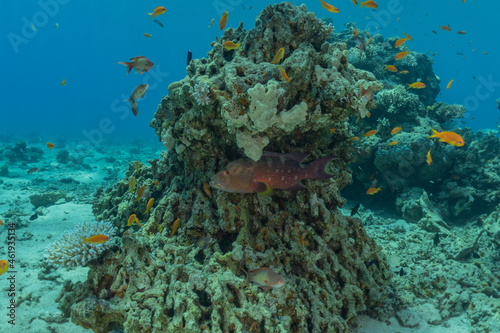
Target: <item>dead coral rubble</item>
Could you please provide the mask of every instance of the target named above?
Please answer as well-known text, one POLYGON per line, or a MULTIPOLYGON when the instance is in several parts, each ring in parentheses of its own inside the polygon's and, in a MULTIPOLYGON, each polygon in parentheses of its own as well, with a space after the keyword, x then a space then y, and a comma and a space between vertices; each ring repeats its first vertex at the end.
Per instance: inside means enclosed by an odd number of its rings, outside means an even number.
POLYGON ((349 115, 359 114, 368 103, 359 96, 361 86, 372 91, 380 89, 370 73, 356 69, 347 62, 344 45, 324 43, 333 29, 320 21, 305 7, 284 3, 267 7, 258 17, 253 30, 227 29, 222 39, 240 43, 242 50, 225 51, 219 41, 215 41, 207 59, 191 61, 186 79, 170 85, 169 94, 162 101, 151 124, 167 150, 136 177, 137 187, 159 179, 161 190, 150 190, 156 204, 148 218, 142 215, 146 202, 136 203, 127 185, 133 170, 111 189, 99 192, 93 205, 96 216, 113 222, 123 230, 129 214, 134 213, 144 222, 142 229, 135 225, 124 232, 120 250, 105 257, 100 265, 93 265, 86 283, 66 287, 61 299, 61 308, 71 315, 73 322, 97 332, 106 332, 116 328, 131 332, 346 332, 361 312, 374 313, 381 309, 390 292, 388 285, 391 275, 378 246, 367 235, 359 220, 343 216, 336 208, 346 203, 338 192, 352 180, 346 163, 351 159, 347 145, 338 143, 324 144, 316 132, 332 126, 343 127, 349 115), (212 191, 213 199, 203 189, 203 183, 230 161, 244 154, 251 158, 258 158, 264 149, 278 152, 310 152, 313 159, 329 155, 339 156, 328 169, 337 175, 328 181, 307 181, 308 191, 295 192, 279 191, 269 197, 212 191), (269 266, 286 279, 285 286, 271 291, 263 291, 255 286, 245 286, 245 271, 269 266), (281 81, 279 67, 269 63, 280 46, 285 48, 284 67, 290 77, 290 82, 281 81), (207 85, 212 103, 198 103, 193 95, 195 84, 207 85), (206 235, 213 239, 207 246, 196 246, 197 242, 206 235), (173 234, 173 223, 178 217, 181 222, 178 230, 173 234))

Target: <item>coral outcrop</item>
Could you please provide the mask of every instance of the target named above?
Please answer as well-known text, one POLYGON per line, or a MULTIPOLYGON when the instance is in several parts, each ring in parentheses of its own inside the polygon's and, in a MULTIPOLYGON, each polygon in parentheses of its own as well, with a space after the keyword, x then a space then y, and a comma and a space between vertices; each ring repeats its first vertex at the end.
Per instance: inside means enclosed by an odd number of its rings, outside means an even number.
POLYGON ((151 124, 167 150, 149 166, 130 167, 126 178, 111 188, 97 192, 94 202, 96 218, 112 221, 122 237, 120 251, 104 256, 102 265, 93 264, 86 282, 66 287, 61 297, 61 308, 77 324, 97 332, 105 332, 116 329, 132 332, 320 332, 346 332, 361 312, 376 314, 384 305, 390 294, 389 282, 392 274, 387 268, 379 248, 366 233, 360 220, 342 215, 338 208, 346 202, 338 192, 352 180, 347 164, 352 158, 350 145, 332 135, 331 126, 348 135, 352 131, 347 122, 349 116, 359 116, 372 106, 372 94, 382 87, 370 73, 355 68, 347 62, 345 44, 324 42, 334 29, 319 20, 305 7, 283 3, 266 7, 257 19, 254 29, 247 31, 240 27, 226 30, 221 41, 216 40, 206 59, 193 59, 188 67, 188 77, 179 82, 170 84, 169 93, 162 101, 151 124), (245 156, 257 160, 263 151, 311 153, 311 160, 330 155, 338 156, 326 170, 335 175, 331 180, 307 180, 307 192, 278 191, 271 196, 229 193, 207 189, 204 184, 230 161, 245 156), (245 271, 269 266, 287 280, 283 287, 268 292, 247 283, 245 271), (146 199, 138 199, 128 184, 133 175, 138 186, 144 186, 155 203, 150 215, 145 214, 146 199), (279 67, 269 63, 280 47, 285 49, 284 67, 290 78, 290 82, 282 81, 279 67), (226 39, 240 44, 241 50, 225 51, 221 45, 226 39), (202 92, 211 99, 211 103, 200 103, 200 84, 206 84, 210 91, 202 92), (130 214, 135 214, 144 225, 125 227, 130 214), (198 245, 209 236, 210 242, 198 245))

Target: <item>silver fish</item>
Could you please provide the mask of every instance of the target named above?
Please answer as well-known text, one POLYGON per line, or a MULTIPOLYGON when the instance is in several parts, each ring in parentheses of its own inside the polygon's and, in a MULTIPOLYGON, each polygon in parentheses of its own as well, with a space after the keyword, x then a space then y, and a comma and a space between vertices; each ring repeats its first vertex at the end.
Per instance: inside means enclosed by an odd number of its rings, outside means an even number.
POLYGON ((141 84, 135 88, 130 98, 126 101, 130 101, 133 113, 136 117, 138 114, 138 106, 136 100, 143 97, 147 91, 150 85, 146 84, 141 84))

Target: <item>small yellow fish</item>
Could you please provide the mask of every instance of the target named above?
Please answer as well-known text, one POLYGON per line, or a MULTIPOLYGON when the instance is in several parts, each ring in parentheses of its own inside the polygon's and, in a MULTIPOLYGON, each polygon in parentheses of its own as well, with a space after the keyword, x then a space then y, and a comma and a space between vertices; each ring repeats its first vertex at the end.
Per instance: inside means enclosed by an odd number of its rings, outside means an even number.
POLYGON ((163 14, 167 11, 165 7, 159 6, 155 8, 152 13, 146 13, 150 16, 149 20, 163 14))
POLYGON ((212 26, 215 20, 214 18, 213 18, 210 23, 209 28, 208 26, 209 30, 212 26))
POLYGON ((178 228, 179 227, 180 219, 181 218, 177 218, 174 222, 173 224, 171 236, 173 236, 178 228))
POLYGON ((398 48, 404 44, 408 39, 406 38, 401 38, 399 39, 398 39, 395 43, 394 47, 397 48, 398 48))
POLYGON ((129 185, 130 187, 129 192, 131 192, 135 191, 136 180, 135 177, 131 177, 130 182, 129 180, 129 185))
POLYGON ((320 0, 322 4, 322 7, 328 11, 332 13, 339 13, 339 9, 335 7, 334 6, 329 4, 322 0, 320 0))
POLYGON ((109 240, 110 239, 108 236, 100 234, 93 236, 86 239, 84 237, 84 242, 82 243, 90 243, 97 244, 101 244, 109 240))
POLYGON ((391 135, 395 135, 396 134, 403 129, 401 128, 403 127, 396 127, 392 129, 390 133, 391 135))
POLYGON ((404 70, 399 72, 401 74, 407 74, 410 72, 408 70, 404 70))
POLYGON ((141 199, 143 195, 145 188, 144 184, 143 186, 142 186, 138 189, 137 198, 136 197, 135 201, 140 202, 141 199))
POLYGON ((281 70, 282 79, 286 81, 287 82, 289 82, 289 78, 287 74, 283 68, 281 64, 280 67, 280 72, 281 70))
POLYGON ((284 48, 280 48, 276 53, 273 60, 272 60, 271 64, 280 64, 283 59, 284 55, 284 48))
POLYGON ((161 185, 159 181, 153 181, 152 183, 156 185, 157 185, 157 189, 160 189, 161 187, 161 185))
POLYGON ((381 191, 381 187, 375 188, 371 187, 373 188, 369 188, 366 193, 366 194, 371 195, 373 195, 378 192, 381 191))
POLYGON ((376 134, 377 132, 377 130, 371 130, 367 132, 362 136, 366 137, 370 137, 376 134))
POLYGON ((61 86, 65 86, 66 85, 66 81, 64 78, 60 84, 61 86))
POLYGON ((360 140, 360 138, 356 136, 351 138, 347 141, 351 142, 355 141, 360 140))
POLYGON ((144 33, 144 36, 148 38, 152 37, 152 35, 147 33, 144 33))
POLYGON ((149 213, 154 203, 154 198, 152 198, 148 201, 146 211, 145 210, 144 214, 149 215, 149 213))
POLYGON ((391 142, 388 144, 390 146, 398 144, 398 141, 395 140, 391 142))
POLYGON ((223 44, 224 49, 228 50, 228 51, 236 49, 240 49, 239 45, 242 43, 235 44, 234 42, 230 41, 225 41, 223 44))
POLYGON ((141 162, 137 161, 135 163, 136 174, 138 174, 140 169, 140 163, 141 162))
POLYGON ((53 149, 55 146, 53 143, 47 142, 46 145, 48 149, 53 149))
POLYGON ((386 64, 385 69, 391 72, 397 72, 397 68, 393 65, 387 65, 386 64))
POLYGON ((4 224, 4 223, 0 218, 0 226, 3 226, 4 224))
POLYGON ((432 162, 432 158, 430 152, 432 151, 430 150, 429 150, 426 156, 426 161, 428 165, 429 166, 430 166, 432 162))
POLYGON ((222 16, 220 20, 220 30, 224 30, 225 27, 227 23, 228 17, 228 11, 225 11, 222 16))
POLYGON ((454 79, 453 79, 450 81, 449 82, 446 87, 446 89, 449 89, 454 81, 454 79))
POLYGON ((203 187, 204 191, 211 200, 213 198, 210 188, 209 184, 205 182, 204 184, 203 182, 203 187))
POLYGON ((136 214, 131 214, 129 217, 127 226, 131 226, 135 223, 136 223, 141 227, 143 226, 140 223, 140 222, 137 217, 136 214))
POLYGON ((404 58, 410 53, 407 51, 405 52, 400 52, 396 55, 394 59, 397 60, 399 60, 404 58))
POLYGON ((9 266, 8 261, 4 260, 0 260, 0 276, 6 272, 7 272, 9 266))
POLYGON ((422 89, 426 87, 426 85, 422 82, 415 82, 411 84, 408 84, 408 88, 407 89, 413 88, 416 89, 422 89))

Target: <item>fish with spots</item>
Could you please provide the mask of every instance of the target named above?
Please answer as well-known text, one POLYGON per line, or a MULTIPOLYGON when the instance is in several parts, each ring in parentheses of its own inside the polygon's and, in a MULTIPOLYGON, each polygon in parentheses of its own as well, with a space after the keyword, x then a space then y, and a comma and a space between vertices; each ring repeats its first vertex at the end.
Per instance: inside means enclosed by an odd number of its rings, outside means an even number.
POLYGON ((252 193, 269 194, 273 189, 288 190, 304 190, 307 188, 300 181, 304 179, 327 179, 334 176, 325 170, 327 163, 336 157, 331 156, 325 157, 308 164, 303 164, 304 159, 309 155, 302 153, 292 153, 284 154, 267 152, 263 154, 260 160, 256 161, 245 159, 240 159, 232 162, 214 176, 209 185, 220 190, 236 193, 252 193))

